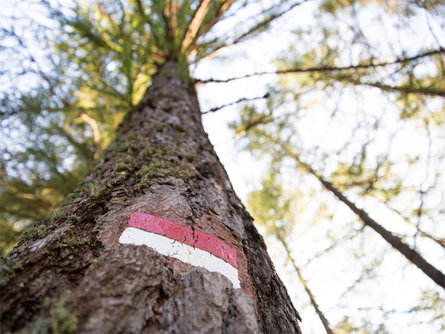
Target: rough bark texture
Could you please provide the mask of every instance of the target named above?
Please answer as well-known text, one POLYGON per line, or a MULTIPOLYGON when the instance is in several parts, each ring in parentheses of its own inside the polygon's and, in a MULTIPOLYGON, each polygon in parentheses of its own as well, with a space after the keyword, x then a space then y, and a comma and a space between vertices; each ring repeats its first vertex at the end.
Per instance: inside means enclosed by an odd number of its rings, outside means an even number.
POLYGON ((186 72, 179 70, 175 62, 168 62, 158 71, 140 104, 127 114, 105 156, 78 191, 59 211, 28 230, 23 239, 3 263, 1 286, 1 332, 25 330, 30 332, 38 328, 42 332, 129 333, 299 333, 298 316, 281 281, 276 274, 262 238, 253 225, 252 219, 234 193, 228 178, 203 129, 196 93, 186 72), (131 213, 138 211, 162 217, 218 237, 237 250, 241 289, 234 289, 231 282, 225 277, 162 255, 145 246, 122 245, 118 241, 131 213))

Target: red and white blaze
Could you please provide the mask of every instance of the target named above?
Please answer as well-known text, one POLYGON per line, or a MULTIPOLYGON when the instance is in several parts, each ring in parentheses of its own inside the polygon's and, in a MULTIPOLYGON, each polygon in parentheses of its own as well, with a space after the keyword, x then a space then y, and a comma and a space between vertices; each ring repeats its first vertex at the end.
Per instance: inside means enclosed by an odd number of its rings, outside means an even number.
POLYGON ((240 288, 240 282, 238 278, 237 251, 218 238, 201 231, 194 230, 163 218, 140 212, 135 212, 131 214, 126 228, 120 237, 119 242, 123 244, 144 245, 152 248, 156 251, 163 255, 172 257, 189 264, 196 266, 202 267, 210 271, 220 273, 226 276, 233 284, 235 288, 240 288))

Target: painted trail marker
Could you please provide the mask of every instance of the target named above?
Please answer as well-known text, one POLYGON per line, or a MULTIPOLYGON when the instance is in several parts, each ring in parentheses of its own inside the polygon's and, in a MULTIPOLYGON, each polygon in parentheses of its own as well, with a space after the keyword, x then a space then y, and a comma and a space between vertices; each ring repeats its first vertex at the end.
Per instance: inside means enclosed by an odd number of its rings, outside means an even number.
POLYGON ((236 250, 218 238, 201 231, 193 231, 189 228, 163 218, 140 212, 135 212, 131 214, 126 228, 120 237, 119 242, 123 244, 144 245, 152 248, 156 251, 163 255, 173 257, 183 262, 196 266, 202 267, 213 272, 218 272, 226 276, 233 284, 235 288, 240 288, 240 282, 238 278, 238 267, 236 250))

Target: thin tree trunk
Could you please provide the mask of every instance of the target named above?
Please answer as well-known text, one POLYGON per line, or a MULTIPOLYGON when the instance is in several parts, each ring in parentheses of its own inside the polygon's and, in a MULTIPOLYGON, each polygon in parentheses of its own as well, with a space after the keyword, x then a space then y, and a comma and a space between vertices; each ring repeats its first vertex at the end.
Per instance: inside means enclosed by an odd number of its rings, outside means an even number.
POLYGON ((280 231, 276 231, 275 235, 280 242, 284 248, 286 252, 287 258, 291 263, 298 276, 300 282, 303 286, 310 300, 310 302, 318 316, 327 334, 334 334, 331 328, 328 320, 323 313, 315 299, 315 298, 306 281, 303 277, 300 269, 297 265, 292 255, 288 245, 285 239, 282 235, 280 231))
POLYGON ((372 228, 376 232, 394 248, 398 251, 408 260, 420 269, 425 274, 435 282, 436 284, 445 289, 445 275, 439 270, 423 258, 416 250, 412 248, 401 239, 383 227, 374 220, 363 210, 359 208, 347 198, 331 183, 326 180, 320 175, 309 165, 301 161, 298 156, 292 154, 292 157, 314 176, 319 180, 322 185, 347 206, 361 219, 364 224, 372 228))
POLYGON ((97 166, 70 201, 60 210, 30 229, 3 263, 1 286, 1 332, 9 332, 24 329, 57 332, 107 333, 198 333, 202 332, 243 333, 299 333, 298 316, 281 281, 276 274, 262 238, 252 224, 252 219, 234 193, 227 176, 215 153, 201 124, 201 117, 195 90, 186 70, 170 60, 160 68, 141 102, 126 115, 103 159, 97 166), (122 235, 127 229, 130 214, 140 212, 166 219, 192 231, 194 237, 198 234, 216 237, 236 252, 240 289, 236 289, 226 277, 163 255, 148 247, 122 243, 122 235))

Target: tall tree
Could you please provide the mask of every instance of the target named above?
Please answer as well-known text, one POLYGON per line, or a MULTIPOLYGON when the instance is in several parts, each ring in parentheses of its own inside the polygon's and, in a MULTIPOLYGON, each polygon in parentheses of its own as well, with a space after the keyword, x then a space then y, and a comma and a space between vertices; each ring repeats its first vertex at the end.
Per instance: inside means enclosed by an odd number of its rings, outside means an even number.
POLYGON ((302 284, 311 304, 322 324, 327 334, 334 334, 329 322, 319 306, 312 291, 303 276, 301 270, 293 256, 288 242, 285 237, 290 235, 291 227, 292 213, 290 209, 291 199, 285 197, 283 187, 277 181, 278 171, 273 171, 267 174, 262 183, 262 187, 259 191, 253 192, 249 195, 248 205, 253 215, 255 220, 260 226, 264 227, 267 233, 275 237, 280 243, 286 254, 286 260, 290 262, 298 277, 299 282, 302 284))
MULTIPOLYGON (((131 108, 117 129, 115 138, 89 176, 58 212, 31 226, 2 264, 1 330, 33 332, 158 332, 299 333, 298 316, 267 254, 265 244, 253 225, 252 220, 237 197, 201 125, 201 116, 193 79, 189 76, 188 63, 191 55, 206 56, 255 33, 299 3, 289 2, 273 6, 263 13, 271 15, 256 22, 246 31, 231 41, 213 40, 200 42, 234 1, 171 1, 146 3, 137 0, 125 2, 118 1, 107 6, 101 2, 89 7, 78 7, 73 15, 43 2, 68 30, 74 39, 88 48, 85 56, 100 67, 108 65, 101 62, 101 53, 116 55, 124 83, 123 87, 107 83, 105 74, 97 87, 121 97, 131 108), (135 79, 143 69, 134 68, 137 47, 142 47, 147 58, 141 61, 155 70, 148 89, 137 104, 133 98, 135 79), (138 44, 132 44, 133 35, 146 29, 146 39, 137 39, 138 44), (150 244, 145 238, 156 238, 150 244)), ((95 126, 89 114, 82 118, 91 126, 94 140, 95 126)), ((89 92, 88 88, 78 99, 81 104, 89 92)), ((97 84, 84 78, 85 88, 97 84)), ((62 100, 62 106, 69 107, 71 102, 62 100)), ((87 61, 80 64, 88 68, 87 61)))
MULTIPOLYGON (((444 86, 443 5, 432 1, 428 7, 418 2, 322 1, 317 22, 296 29, 294 43, 276 63, 278 69, 218 80, 213 82, 231 82, 278 74, 279 78, 271 90, 271 99, 265 104, 256 103, 244 108, 240 114, 240 121, 234 124, 237 137, 265 161, 269 161, 281 175, 282 184, 292 201, 288 215, 292 217, 286 237, 293 255, 301 267, 316 295, 318 289, 327 289, 326 272, 342 275, 328 289, 338 291, 336 302, 318 297, 321 309, 336 329, 350 332, 387 330, 396 332, 402 330, 399 319, 409 314, 412 318, 406 328, 418 331, 444 328, 443 308, 437 301, 443 298, 444 288, 442 205, 444 176, 443 172, 444 86), (366 299, 367 290, 382 296, 402 285, 412 298, 411 306, 400 307, 381 298, 366 299), (414 318, 423 315, 429 319, 421 325, 414 318), (378 232, 363 226, 363 220, 372 224, 378 232), (369 322, 368 316, 372 310, 379 316, 369 322), (339 309, 349 316, 339 322, 339 309), (378 37, 379 26, 389 33, 378 37), (366 306, 357 307, 357 300, 365 300, 366 306), (408 27, 416 22, 416 33, 408 27), (358 214, 355 219, 348 209, 358 214), (423 267, 423 272, 410 264, 423 267), (311 169, 318 177, 311 176, 311 169)), ((276 219, 276 226, 281 227, 283 221, 276 219)))

